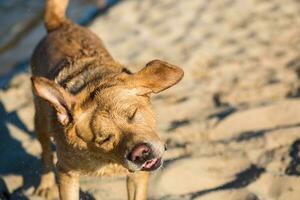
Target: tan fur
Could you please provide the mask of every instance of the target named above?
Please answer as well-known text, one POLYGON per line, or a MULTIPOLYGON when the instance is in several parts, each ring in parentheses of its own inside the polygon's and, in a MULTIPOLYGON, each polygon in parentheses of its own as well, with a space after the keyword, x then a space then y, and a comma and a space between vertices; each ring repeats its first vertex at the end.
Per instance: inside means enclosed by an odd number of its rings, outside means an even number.
POLYGON ((65 19, 65 12, 67 7, 68 1, 69 0, 48 0, 47 2, 46 0, 46 5, 44 17, 45 24, 48 31, 51 31, 57 28, 59 28, 65 19))
POLYGON ((161 158, 164 151, 164 145, 155 131, 155 117, 150 105, 150 95, 165 90, 178 82, 183 76, 183 71, 179 68, 166 62, 155 60, 150 62, 139 72, 132 74, 120 64, 114 60, 105 48, 100 39, 87 29, 76 25, 64 18, 67 4, 67 0, 48 0, 46 5, 45 18, 45 23, 48 33, 35 49, 32 58, 32 85, 35 96, 34 100, 36 112, 35 117, 35 129, 42 148, 42 156, 43 168, 41 182, 35 193, 50 199, 52 191, 57 192, 53 170, 53 158, 50 137, 55 139, 58 160, 57 167, 59 182, 59 194, 61 199, 66 200, 79 199, 79 175, 88 175, 109 176, 117 174, 128 174, 127 182, 129 199, 146 199, 148 172, 142 171, 143 165, 132 162, 128 157, 133 148, 139 144, 144 143, 150 145, 153 158, 161 158))

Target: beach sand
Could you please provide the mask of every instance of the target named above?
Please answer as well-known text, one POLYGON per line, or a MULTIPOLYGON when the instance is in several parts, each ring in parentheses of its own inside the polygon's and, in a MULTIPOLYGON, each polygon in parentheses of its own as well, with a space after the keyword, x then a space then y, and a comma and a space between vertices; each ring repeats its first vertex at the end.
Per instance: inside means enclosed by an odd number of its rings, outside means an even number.
MULTIPOLYGON (((136 71, 153 59, 163 59, 182 67, 185 72, 185 78, 178 85, 152 98, 157 117, 158 126, 157 130, 168 145, 168 150, 165 155, 166 160, 163 168, 152 174, 149 192, 149 199, 158 200, 186 200, 190 199, 207 200, 300 200, 300 101, 299 97, 300 59, 300 3, 293 0, 250 0, 178 1, 168 0, 156 1, 124 0, 96 19, 89 27, 93 31, 100 36, 113 56, 131 70, 136 71)), ((33 133, 33 108, 28 71, 14 76, 6 88, 0 91, 0 142, 0 172, 1 176, 0 187, 3 196, 9 195, 14 199, 40 199, 30 194, 38 181, 38 172, 40 168, 40 147, 33 133)), ((81 181, 82 194, 90 198, 110 200, 126 199, 125 177, 107 178, 83 177, 81 181)))

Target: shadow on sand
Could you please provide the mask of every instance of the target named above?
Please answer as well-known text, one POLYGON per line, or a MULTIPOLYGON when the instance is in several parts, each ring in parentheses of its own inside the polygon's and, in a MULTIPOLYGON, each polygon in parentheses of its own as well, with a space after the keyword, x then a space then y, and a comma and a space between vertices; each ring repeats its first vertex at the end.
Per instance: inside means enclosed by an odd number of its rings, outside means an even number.
MULTIPOLYGON (((0 158, 1 162, 0 167, 0 176, 7 175, 15 175, 23 177, 23 185, 15 190, 11 197, 15 199, 28 199, 22 196, 21 191, 30 187, 37 185, 38 181, 39 181, 38 177, 40 167, 40 163, 38 158, 31 155, 27 153, 23 147, 21 142, 13 137, 10 132, 7 126, 9 124, 13 125, 24 132, 24 133, 29 134, 32 139, 34 135, 26 126, 21 120, 16 112, 17 111, 7 112, 1 101, 0 104, 0 128, 1 132, 0 137, 0 158)), ((6 187, 2 179, 2 187, 6 187)), ((1 188, 4 192, 6 190, 1 188)))

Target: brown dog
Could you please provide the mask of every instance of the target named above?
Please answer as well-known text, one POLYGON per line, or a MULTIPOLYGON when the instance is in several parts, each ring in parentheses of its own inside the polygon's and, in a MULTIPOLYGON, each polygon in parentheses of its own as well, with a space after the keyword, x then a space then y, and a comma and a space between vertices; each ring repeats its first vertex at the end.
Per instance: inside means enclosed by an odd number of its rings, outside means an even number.
POLYGON ((46 198, 56 186, 53 170, 53 158, 50 139, 53 135, 55 141, 58 161, 57 166, 60 199, 67 200, 74 200, 79 199, 79 175, 112 175, 120 173, 127 174, 128 199, 146 199, 148 176, 148 171, 154 170, 160 167, 162 163, 162 156, 165 149, 164 144, 155 132, 155 119, 151 108, 149 96, 153 93, 158 93, 176 84, 183 76, 183 71, 179 68, 166 62, 158 60, 151 61, 139 72, 132 74, 113 59, 104 47, 100 39, 87 29, 74 24, 64 18, 68 0, 48 0, 46 4, 45 17, 45 23, 48 33, 46 37, 41 41, 33 53, 32 62, 32 84, 35 97, 35 127, 42 149, 43 172, 40 184, 36 190, 37 194, 46 198))

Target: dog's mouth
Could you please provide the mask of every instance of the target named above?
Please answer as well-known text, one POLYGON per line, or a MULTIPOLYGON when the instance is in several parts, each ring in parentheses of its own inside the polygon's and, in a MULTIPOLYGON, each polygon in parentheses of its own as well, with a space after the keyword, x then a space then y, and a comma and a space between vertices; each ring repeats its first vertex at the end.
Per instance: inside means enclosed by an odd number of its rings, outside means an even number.
POLYGON ((163 161, 161 157, 157 158, 155 158, 148 160, 142 164, 140 165, 135 164, 131 162, 126 162, 126 167, 130 172, 141 171, 152 171, 156 170, 162 166, 163 161))
POLYGON ((155 158, 150 160, 149 160, 145 162, 142 166, 142 169, 140 170, 147 171, 152 171, 157 169, 161 166, 162 162, 162 159, 160 158, 155 158))

